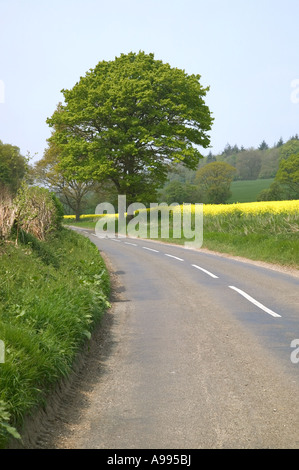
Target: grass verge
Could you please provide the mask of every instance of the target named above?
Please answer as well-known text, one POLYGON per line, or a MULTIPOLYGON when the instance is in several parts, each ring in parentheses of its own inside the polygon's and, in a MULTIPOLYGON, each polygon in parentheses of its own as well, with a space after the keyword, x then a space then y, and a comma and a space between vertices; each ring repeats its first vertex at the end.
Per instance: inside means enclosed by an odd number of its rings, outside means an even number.
POLYGON ((17 436, 17 429, 21 428, 24 418, 30 414, 39 406, 44 403, 47 395, 61 379, 69 374, 77 354, 90 336, 93 329, 107 308, 110 288, 107 270, 97 248, 89 240, 68 229, 64 228, 46 241, 40 242, 31 235, 23 233, 18 246, 11 242, 1 242, 0 247, 0 261, 1 265, 0 280, 0 337, 5 353, 5 360, 0 363, 0 447, 5 448, 11 435, 17 436))
POLYGON ((203 247, 210 250, 230 254, 236 256, 240 256, 257 261, 262 261, 283 266, 299 269, 299 240, 297 234, 290 234, 287 236, 284 234, 271 235, 265 234, 257 234, 239 235, 227 233, 208 232, 204 234, 204 240, 203 247))

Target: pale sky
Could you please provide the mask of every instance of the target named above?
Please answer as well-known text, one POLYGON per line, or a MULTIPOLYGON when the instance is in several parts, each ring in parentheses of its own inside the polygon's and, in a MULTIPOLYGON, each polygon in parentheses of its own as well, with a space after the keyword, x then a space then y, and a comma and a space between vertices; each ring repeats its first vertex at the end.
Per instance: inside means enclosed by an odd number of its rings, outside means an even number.
POLYGON ((154 54, 156 58, 188 72, 201 75, 201 85, 211 87, 206 100, 215 119, 211 133, 211 149, 202 152, 221 152, 227 144, 256 148, 264 139, 271 147, 282 137, 284 142, 299 131, 299 0, 72 0, 0 0, 0 141, 18 146, 23 154, 36 154, 34 161, 41 159, 51 131, 46 122, 47 117, 51 116, 59 102, 63 100, 61 88, 72 88, 80 77, 102 60, 113 60, 122 53, 143 51, 154 54))

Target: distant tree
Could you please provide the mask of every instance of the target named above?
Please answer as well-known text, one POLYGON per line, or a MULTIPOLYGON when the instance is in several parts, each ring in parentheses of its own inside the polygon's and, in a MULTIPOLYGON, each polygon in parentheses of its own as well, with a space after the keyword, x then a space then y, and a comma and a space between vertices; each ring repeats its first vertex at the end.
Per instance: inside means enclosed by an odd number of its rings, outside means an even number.
MULTIPOLYGON (((180 182, 193 184, 195 176, 195 170, 190 169, 185 166, 180 164, 176 164, 171 166, 168 172, 168 181, 165 183, 167 186, 168 182, 175 180, 176 181, 180 181, 180 182)), ((199 164, 204 164, 206 159, 204 157, 202 160, 201 158, 199 164)))
POLYGON ((13 194, 15 194, 19 188, 28 168, 28 162, 27 158, 21 155, 18 147, 8 144, 3 144, 0 140, 0 186, 4 186, 13 194))
POLYGON ((248 150, 238 154, 238 157, 236 163, 237 175, 238 179, 245 180, 254 180, 258 178, 261 169, 262 159, 262 155, 260 151, 254 150, 248 150))
POLYGON ((281 147, 284 143, 282 138, 280 138, 276 145, 277 148, 281 147))
POLYGON ((199 189, 197 185, 190 184, 186 184, 178 181, 172 181, 161 190, 159 198, 159 202, 166 202, 168 205, 175 202, 180 204, 187 203, 192 203, 201 202, 201 197, 199 189))
POLYGON ((276 181, 287 187, 290 191, 291 195, 295 198, 299 197, 299 152, 298 154, 294 154, 290 156, 286 159, 281 159, 278 171, 276 175, 276 181))
POLYGON ((209 153, 206 159, 206 163, 211 163, 216 161, 216 157, 211 153, 213 152, 209 152, 209 153))
POLYGON ((258 148, 260 150, 267 150, 269 147, 267 143, 265 141, 264 139, 258 148))
POLYGON ((240 150, 236 144, 233 146, 232 146, 228 143, 224 149, 221 155, 225 157, 228 157, 239 152, 240 152, 240 150))
POLYGON ((227 143, 222 153, 221 154, 221 155, 226 156, 228 156, 232 154, 232 146, 228 143, 227 143))
POLYGON ((283 145, 280 149, 280 159, 288 159, 288 157, 294 154, 298 154, 299 152, 299 140, 295 139, 291 139, 283 145))
POLYGON ((238 154, 235 154, 231 155, 227 157, 226 157, 224 161, 229 164, 236 168, 236 164, 238 160, 238 154))
POLYGON ((275 147, 267 150, 263 152, 261 152, 261 168, 259 173, 258 178, 264 179, 269 178, 274 178, 277 172, 279 165, 279 155, 280 149, 279 147, 275 147))
POLYGON ((278 181, 274 181, 270 186, 268 189, 265 189, 261 191, 257 197, 257 201, 273 201, 282 200, 286 198, 285 192, 283 188, 279 182, 278 181))
POLYGON ((215 204, 225 203, 231 195, 230 186, 235 174, 236 169, 227 163, 225 162, 213 162, 206 165, 196 172, 196 182, 198 185, 200 190, 203 194, 203 202, 215 204))

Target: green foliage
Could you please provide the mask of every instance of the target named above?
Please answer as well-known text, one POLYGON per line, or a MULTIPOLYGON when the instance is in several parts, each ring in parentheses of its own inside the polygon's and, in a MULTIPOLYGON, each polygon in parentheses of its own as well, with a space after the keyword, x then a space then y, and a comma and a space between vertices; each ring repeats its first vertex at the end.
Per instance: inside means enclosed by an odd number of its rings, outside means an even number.
POLYGON ((289 199, 287 194, 286 193, 286 192, 282 186, 279 182, 274 180, 268 189, 265 189, 261 191, 257 197, 257 201, 274 201, 285 200, 289 199))
POLYGON ((236 160, 237 179, 246 180, 254 180, 258 178, 261 169, 262 161, 261 151, 248 150, 241 153, 236 160))
POLYGON ((284 160, 288 159, 289 156, 295 154, 299 154, 299 140, 295 139, 291 139, 285 144, 281 147, 280 146, 279 156, 280 160, 284 160))
POLYGON ((279 167, 274 181, 271 185, 269 189, 261 192, 258 197, 258 200, 282 200, 295 199, 299 198, 299 143, 297 140, 293 140, 281 149, 279 167), (296 146, 298 149, 298 153, 293 154, 289 154, 289 151, 296 150, 296 146))
POLYGON ((260 150, 267 150, 269 147, 267 143, 265 141, 264 139, 258 148, 260 150))
POLYGON ((288 188, 290 192, 290 196, 294 198, 294 199, 299 198, 299 152, 291 155, 286 159, 282 159, 280 162, 279 169, 276 176, 276 180, 288 188))
POLYGON ((60 155, 59 146, 49 140, 49 144, 45 151, 42 159, 36 162, 34 166, 31 170, 32 177, 37 183, 42 184, 57 194, 64 205, 74 213, 75 213, 78 220, 85 206, 86 196, 93 187, 94 185, 93 181, 81 182, 73 178, 71 179, 67 179, 59 167, 60 155))
POLYGON ((208 89, 200 86, 200 75, 189 75, 183 71, 155 59, 153 54, 137 53, 121 54, 121 56, 110 62, 103 61, 90 71, 70 90, 63 90, 65 101, 47 122, 56 130, 51 139, 61 150, 60 168, 69 179, 74 177, 78 180, 112 181, 118 192, 127 196, 127 202, 140 201, 146 203, 152 200, 157 189, 166 181, 169 162, 180 162, 190 168, 195 169, 201 155, 196 146, 208 147, 210 142, 207 132, 211 129, 212 119, 209 110, 204 101, 208 89))
POLYGON ((62 225, 64 214, 64 210, 63 206, 61 202, 55 194, 55 193, 52 192, 51 194, 51 198, 54 206, 56 210, 55 211, 54 215, 53 222, 54 227, 58 230, 62 227, 62 225))
MULTIPOLYGON (((228 203, 237 202, 249 202, 259 200, 277 200, 290 199, 295 198, 297 193, 291 190, 287 184, 276 182, 270 189, 270 185, 273 181, 278 171, 281 160, 287 160, 290 155, 299 153, 299 141, 297 136, 290 138, 285 144, 281 138, 272 148, 265 148, 262 150, 252 148, 248 149, 240 148, 236 145, 232 146, 228 143, 221 154, 213 155, 210 151, 207 157, 199 161, 198 166, 198 170, 213 162, 225 162, 237 169, 231 187, 232 194, 227 201, 228 203)), ((172 167, 168 174, 168 182, 161 191, 163 195, 167 189, 169 182, 176 181, 186 185, 195 183, 196 172, 183 167, 179 165, 172 167)))
POLYGON ((262 179, 274 178, 277 172, 279 166, 279 162, 280 148, 276 147, 277 148, 272 148, 265 151, 266 152, 261 152, 261 165, 259 175, 258 173, 257 178, 262 179))
POLYGON ((21 436, 20 435, 14 427, 9 424, 10 422, 10 414, 7 410, 7 404, 2 400, 0 400, 0 449, 9 437, 13 437, 20 440, 21 436))
POLYGON ((5 362, 0 365, 0 401, 5 407, 3 413, 0 405, 0 440, 4 446, 8 432, 21 427, 24 417, 44 402, 48 393, 61 377, 68 376, 76 356, 109 305, 107 300, 109 296, 109 277, 102 259, 97 248, 87 239, 67 229, 62 229, 47 241, 41 242, 26 233, 22 244, 15 246, 8 243, 1 255, 0 288, 0 337, 5 345, 5 362))
POLYGON ((15 194, 20 186, 22 180, 26 173, 28 164, 27 159, 20 154, 20 150, 18 147, 7 144, 3 144, 0 140, 0 187, 5 186, 9 189, 12 194, 15 194))
POLYGON ((261 234, 251 233, 247 235, 241 234, 217 232, 209 232, 205 231, 203 247, 212 250, 237 256, 241 256, 250 259, 288 266, 298 269, 299 263, 299 242, 297 234, 280 234, 276 235, 263 233, 261 234))
POLYGON ((176 202, 180 204, 187 203, 194 203, 200 201, 201 197, 199 188, 195 185, 182 183, 183 182, 173 180, 161 191, 159 195, 158 202, 165 202, 169 204, 176 202))
POLYGON ((45 264, 54 266, 55 268, 59 268, 59 258, 56 252, 54 252, 48 244, 43 242, 39 240, 30 233, 26 232, 21 229, 19 232, 19 241, 21 245, 27 246, 31 249, 38 258, 45 264))
POLYGON ((230 189, 230 185, 233 179, 234 175, 236 171, 234 167, 225 162, 213 162, 206 165, 199 170, 196 175, 196 181, 203 195, 203 202, 211 204, 216 204, 225 203, 231 194, 230 189))

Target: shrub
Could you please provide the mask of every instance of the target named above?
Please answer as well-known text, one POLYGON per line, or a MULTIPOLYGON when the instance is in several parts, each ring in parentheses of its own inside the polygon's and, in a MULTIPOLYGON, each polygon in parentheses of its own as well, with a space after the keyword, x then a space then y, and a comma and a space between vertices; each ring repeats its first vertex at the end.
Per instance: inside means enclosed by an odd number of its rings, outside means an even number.
POLYGON ((28 187, 27 185, 23 185, 15 200, 17 208, 16 219, 17 232, 19 233, 20 229, 31 234, 39 240, 44 240, 51 233, 57 230, 61 225, 63 216, 62 207, 55 196, 48 191, 47 189, 39 187, 28 187))

